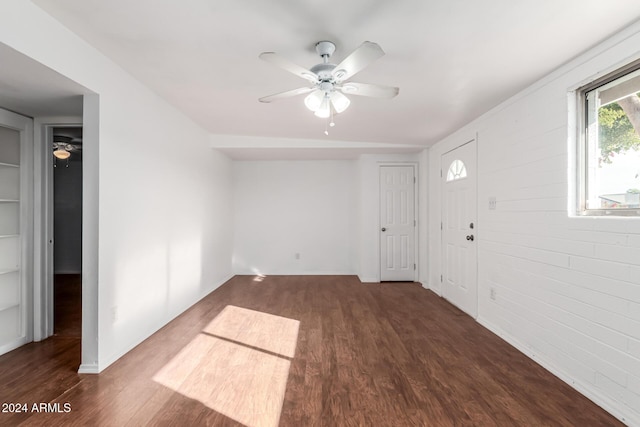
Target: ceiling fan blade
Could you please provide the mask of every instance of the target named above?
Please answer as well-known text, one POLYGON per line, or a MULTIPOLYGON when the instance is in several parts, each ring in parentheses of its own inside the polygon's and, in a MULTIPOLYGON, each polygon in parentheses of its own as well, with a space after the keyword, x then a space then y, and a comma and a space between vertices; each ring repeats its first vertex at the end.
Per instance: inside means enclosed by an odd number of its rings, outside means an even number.
POLYGON ((351 82, 347 82, 337 88, 345 94, 380 98, 392 98, 399 94, 399 87, 394 87, 372 84, 351 82))
POLYGON ((264 103, 268 103, 279 99, 291 97, 311 92, 316 89, 314 87, 305 87, 283 92, 264 97, 260 98, 259 101, 264 103))
POLYGON ((385 54, 381 47, 376 43, 365 41, 339 64, 334 69, 332 73, 335 78, 338 82, 344 81, 363 69, 371 63, 385 54))
POLYGON ((259 55, 259 58, 263 60, 279 67, 313 83, 317 82, 319 78, 318 75, 311 71, 295 64, 284 58, 278 55, 274 52, 264 52, 259 55))

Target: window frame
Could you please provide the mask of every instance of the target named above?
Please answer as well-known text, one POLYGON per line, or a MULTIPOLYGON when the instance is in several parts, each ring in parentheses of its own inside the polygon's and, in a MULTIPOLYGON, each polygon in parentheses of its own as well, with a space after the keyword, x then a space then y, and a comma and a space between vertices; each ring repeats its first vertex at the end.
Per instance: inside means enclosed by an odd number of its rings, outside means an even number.
POLYGON ((604 86, 633 72, 640 70, 640 59, 639 59, 617 69, 581 87, 577 91, 578 145, 577 156, 578 164, 576 169, 578 174, 577 179, 578 202, 577 211, 578 215, 585 216, 635 217, 640 217, 640 208, 618 208, 614 209, 598 208, 587 208, 588 175, 588 153, 589 137, 587 129, 589 121, 589 109, 587 97, 588 93, 600 87, 604 86))
POLYGON ((454 182, 460 180, 467 178, 466 165, 462 160, 458 159, 454 159, 449 166, 445 180, 446 183, 454 182), (455 165, 459 165, 463 166, 458 174, 454 173, 452 169, 455 165), (450 175, 453 177, 449 180, 450 175))

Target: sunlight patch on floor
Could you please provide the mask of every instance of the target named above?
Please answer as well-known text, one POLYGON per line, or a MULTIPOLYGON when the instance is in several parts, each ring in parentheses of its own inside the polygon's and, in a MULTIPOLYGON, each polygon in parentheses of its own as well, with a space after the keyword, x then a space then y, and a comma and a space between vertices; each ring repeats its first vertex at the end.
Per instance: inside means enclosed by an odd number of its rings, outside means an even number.
POLYGON ((291 360, 295 353, 299 325, 299 321, 234 306, 227 306, 203 331, 154 376, 155 381, 189 398, 197 400, 211 409, 248 426, 278 426, 291 360))
POLYGON ((293 358, 296 349, 299 321, 287 318, 229 305, 211 322, 204 328, 203 332, 222 338, 227 339, 289 358, 293 358))

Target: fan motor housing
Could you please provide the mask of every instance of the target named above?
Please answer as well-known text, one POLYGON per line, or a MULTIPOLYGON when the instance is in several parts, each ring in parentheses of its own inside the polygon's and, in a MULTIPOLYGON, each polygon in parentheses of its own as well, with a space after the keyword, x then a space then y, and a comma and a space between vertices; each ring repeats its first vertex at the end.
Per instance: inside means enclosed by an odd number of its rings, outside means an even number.
POLYGON ((325 63, 321 63, 314 66, 309 70, 311 71, 319 76, 321 81, 330 81, 333 77, 332 72, 336 66, 336 64, 325 63))

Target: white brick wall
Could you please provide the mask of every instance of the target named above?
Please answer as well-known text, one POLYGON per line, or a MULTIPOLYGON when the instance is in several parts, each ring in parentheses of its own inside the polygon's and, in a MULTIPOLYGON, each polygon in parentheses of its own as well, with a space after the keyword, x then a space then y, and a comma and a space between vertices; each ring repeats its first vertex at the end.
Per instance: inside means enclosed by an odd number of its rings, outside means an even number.
POLYGON ((440 158, 444 153, 478 135, 478 320, 629 425, 640 425, 640 218, 570 217, 575 182, 572 175, 574 154, 571 136, 575 134, 567 95, 569 91, 640 56, 640 26, 639 22, 577 58, 432 147, 429 152, 429 286, 440 294, 440 158), (489 197, 497 198, 496 210, 489 210, 489 197), (489 299, 491 288, 496 289, 496 300, 489 299))

